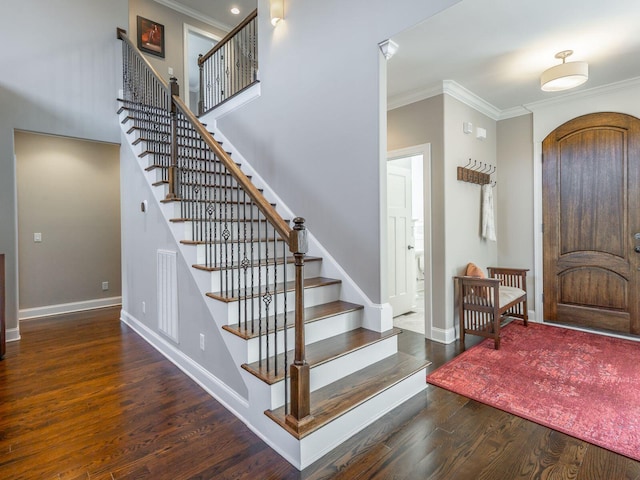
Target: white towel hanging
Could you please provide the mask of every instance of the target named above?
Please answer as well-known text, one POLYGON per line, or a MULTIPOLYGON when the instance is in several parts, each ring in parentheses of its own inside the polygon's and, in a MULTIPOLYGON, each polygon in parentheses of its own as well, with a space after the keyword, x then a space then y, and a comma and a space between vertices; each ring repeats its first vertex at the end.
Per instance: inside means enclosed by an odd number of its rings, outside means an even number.
POLYGON ((487 240, 496 241, 496 236, 494 212, 493 199, 493 189, 490 184, 484 184, 482 187, 482 238, 487 240))

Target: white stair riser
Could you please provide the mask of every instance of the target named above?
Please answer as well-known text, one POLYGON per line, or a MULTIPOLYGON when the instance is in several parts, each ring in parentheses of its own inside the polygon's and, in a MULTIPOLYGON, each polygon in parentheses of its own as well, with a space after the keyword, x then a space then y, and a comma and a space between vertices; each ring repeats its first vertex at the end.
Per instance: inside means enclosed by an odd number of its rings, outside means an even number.
MULTIPOLYGON (((228 302, 228 315, 229 325, 237 324, 239 318, 244 322, 245 311, 248 320, 258 319, 261 314, 263 319, 267 317, 267 309, 262 298, 263 292, 260 298, 255 298, 240 302, 228 302)), ((340 298, 340 284, 334 284, 304 290, 304 301, 306 307, 314 306, 335 301, 340 298)), ((284 293, 280 293, 272 296, 272 300, 269 305, 268 314, 281 313, 285 311, 284 293)), ((291 291, 287 292, 286 307, 289 311, 295 306, 295 293, 291 291)))
POLYGON ((196 253, 197 263, 201 264, 205 264, 206 258, 212 258, 218 262, 238 262, 246 256, 250 261, 253 260, 263 259, 267 256, 272 259, 276 250, 279 256, 285 254, 290 255, 288 247, 281 241, 274 242, 273 240, 267 242, 263 241, 259 242, 238 242, 233 244, 229 243, 219 243, 207 245, 199 244, 196 247, 196 253))
POLYGON ((370 424, 420 392, 426 388, 426 369, 423 368, 403 381, 394 385, 329 423, 324 427, 301 439, 301 466, 307 466, 314 462, 370 424))
MULTIPOLYGON (((362 316, 362 311, 358 310, 327 318, 312 322, 305 325, 305 336, 306 344, 314 343, 321 340, 353 330, 361 326, 362 316)), ((259 339, 258 337, 247 340, 247 363, 252 363, 259 360, 260 356, 266 359, 266 338, 259 339), (262 344, 262 351, 260 351, 260 344, 262 344)), ((269 334, 269 354, 274 355, 274 346, 279 353, 284 352, 284 331, 279 331, 278 334, 269 334)), ((295 345, 294 330, 290 327, 287 331, 287 344, 290 350, 295 345)))
MULTIPOLYGON (((375 343, 314 367, 310 368, 310 389, 312 392, 354 373, 367 366, 390 356, 397 352, 397 337, 394 336, 375 343)), ((275 409, 284 405, 284 382, 280 381, 268 387, 272 390, 270 396, 272 404, 269 409, 275 409)))
MULTIPOLYGON (((244 291, 245 285, 249 291, 252 287, 255 293, 259 287, 281 283, 285 281, 289 282, 295 280, 295 265, 289 262, 286 266, 286 278, 285 275, 285 265, 255 267, 245 270, 241 267, 210 272, 211 280, 211 284, 210 291, 214 292, 233 291, 240 289, 240 292, 243 296, 249 293, 244 291)), ((304 273, 305 278, 312 278, 318 276, 321 268, 320 262, 314 261, 305 264, 304 273)))
MULTIPOLYGON (((178 225, 182 225, 182 230, 176 232, 182 239, 190 241, 200 241, 204 240, 211 241, 224 241, 225 230, 218 229, 210 233, 206 222, 201 222, 183 221, 181 222, 172 222, 178 225)), ((263 221, 259 222, 250 222, 254 228, 254 235, 259 238, 266 236, 270 238, 274 236, 274 231, 273 227, 269 226, 263 221)), ((239 232, 234 221, 228 229, 228 238, 225 240, 234 241, 241 239, 245 240, 243 226, 239 232)), ((249 231, 251 226, 247 226, 249 231)))
MULTIPOLYGON (((223 193, 223 198, 230 202, 238 201, 242 202, 248 200, 246 196, 237 189, 228 189, 226 194, 223 193)), ((159 182, 167 179, 163 175, 161 169, 154 169, 154 176, 151 181, 154 182, 159 182)), ((210 197, 214 197, 214 190, 216 190, 216 187, 203 187, 203 189, 207 189, 209 191, 207 193, 203 193, 203 195, 207 195, 210 197)), ((163 183, 162 187, 166 190, 162 193, 164 197, 168 192, 168 185, 163 183)))
MULTIPOLYGON (((217 229, 224 229, 225 220, 236 218, 245 219, 249 221, 263 217, 255 204, 220 203, 216 200, 206 198, 201 201, 192 202, 183 200, 164 204, 168 218, 195 218, 207 220, 210 219, 215 224, 217 229)), ((243 238, 251 238, 252 234, 249 223, 245 229, 242 223, 232 222, 228 228, 240 228, 240 236, 243 238)), ((256 235, 254 230, 253 237, 256 235)), ((184 197, 180 192, 179 195, 184 197)))

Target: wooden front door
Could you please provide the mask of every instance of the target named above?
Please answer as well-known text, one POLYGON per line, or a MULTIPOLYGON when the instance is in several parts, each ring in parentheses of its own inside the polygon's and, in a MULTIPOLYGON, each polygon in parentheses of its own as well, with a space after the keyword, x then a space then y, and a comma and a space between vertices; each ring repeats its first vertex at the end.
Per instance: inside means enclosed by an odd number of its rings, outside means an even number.
POLYGON ((576 118, 557 128, 543 141, 543 192, 544 318, 548 321, 640 335, 640 255, 635 250, 640 244, 640 191, 640 119, 618 113, 597 113, 576 118))

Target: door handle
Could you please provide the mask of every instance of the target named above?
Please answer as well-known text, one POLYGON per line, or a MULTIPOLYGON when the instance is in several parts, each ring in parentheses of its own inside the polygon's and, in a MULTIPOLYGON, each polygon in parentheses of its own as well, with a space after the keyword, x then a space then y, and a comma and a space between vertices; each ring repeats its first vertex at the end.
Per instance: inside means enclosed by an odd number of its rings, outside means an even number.
POLYGON ((634 249, 634 250, 636 253, 640 253, 640 246, 636 246, 634 249))
MULTIPOLYGON (((414 246, 410 245, 407 246, 408 250, 411 250, 415 248, 414 246)), ((638 248, 640 248, 639 246, 638 248)))

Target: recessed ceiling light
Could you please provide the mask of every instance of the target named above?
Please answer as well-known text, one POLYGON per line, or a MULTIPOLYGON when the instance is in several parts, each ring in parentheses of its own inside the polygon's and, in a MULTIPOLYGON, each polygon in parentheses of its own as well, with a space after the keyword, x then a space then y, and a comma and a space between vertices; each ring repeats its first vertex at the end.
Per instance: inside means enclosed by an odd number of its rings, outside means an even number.
POLYGON ((240 11, 239 8, 235 7, 232 7, 234 8, 230 8, 232 9, 230 10, 232 14, 237 15, 241 12, 240 11))

